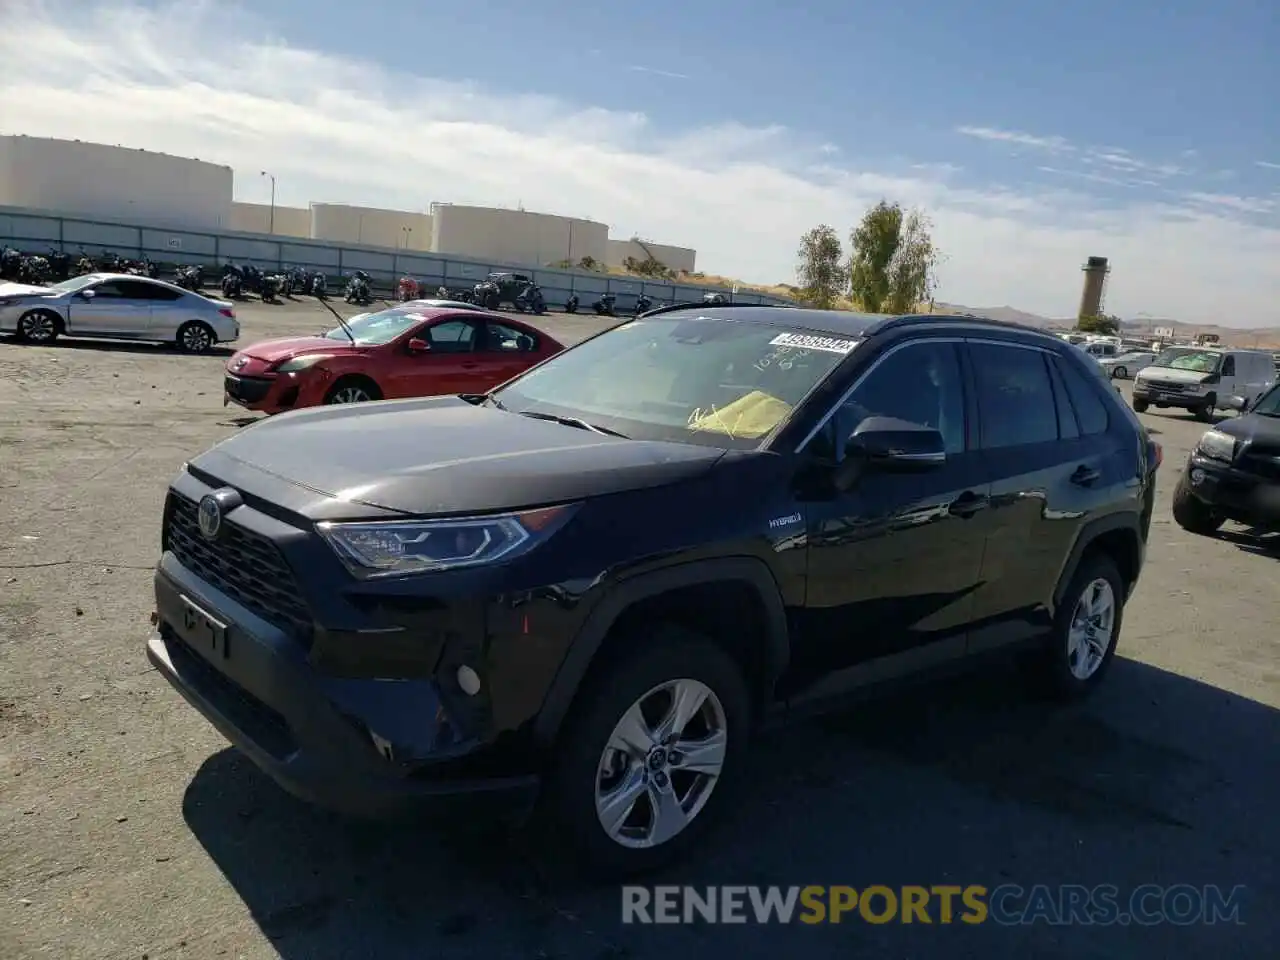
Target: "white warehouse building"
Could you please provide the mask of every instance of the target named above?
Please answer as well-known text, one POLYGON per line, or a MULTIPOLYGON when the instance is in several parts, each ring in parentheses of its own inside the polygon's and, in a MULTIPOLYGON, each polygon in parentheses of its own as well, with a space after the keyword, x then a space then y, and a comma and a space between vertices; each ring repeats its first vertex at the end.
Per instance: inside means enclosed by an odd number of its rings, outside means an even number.
MULTIPOLYGON (((12 135, 0 137, 0 206, 128 225, 212 233, 229 232, 451 255, 500 266, 534 268, 569 262, 576 265, 587 259, 618 268, 629 256, 641 261, 652 255, 673 271, 694 271, 695 250, 634 239, 623 241, 610 240, 608 225, 587 219, 501 208, 433 203, 428 213, 313 202, 306 207, 234 201, 232 167, 133 148, 69 140, 12 135)), ((257 170, 249 179, 259 191, 264 182, 257 170)))
POLYGON ((230 229, 233 175, 232 167, 137 149, 93 143, 16 135, 0 137, 0 205, 48 210, 89 217, 107 217, 147 225, 216 230, 230 229))
POLYGON ((434 251, 513 266, 544 266, 565 261, 576 263, 588 257, 599 263, 605 263, 608 240, 608 225, 594 221, 518 210, 436 203, 432 207, 433 242, 431 247, 434 251))

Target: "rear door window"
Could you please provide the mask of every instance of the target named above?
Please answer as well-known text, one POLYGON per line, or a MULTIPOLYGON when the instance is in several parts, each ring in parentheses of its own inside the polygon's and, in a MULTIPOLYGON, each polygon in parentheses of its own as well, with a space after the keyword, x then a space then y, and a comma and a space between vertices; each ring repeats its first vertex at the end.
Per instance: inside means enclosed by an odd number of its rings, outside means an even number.
POLYGON ((981 448, 996 449, 1052 442, 1059 440, 1058 411, 1054 396, 1046 355, 1038 349, 1009 345, 975 342, 968 345, 973 368, 981 425, 981 448))
POLYGON ((1098 394, 1098 387, 1103 381, 1099 378, 1085 374, 1077 363, 1068 358, 1057 358, 1055 362, 1063 381, 1082 436, 1090 436, 1107 432, 1110 420, 1107 405, 1098 394))

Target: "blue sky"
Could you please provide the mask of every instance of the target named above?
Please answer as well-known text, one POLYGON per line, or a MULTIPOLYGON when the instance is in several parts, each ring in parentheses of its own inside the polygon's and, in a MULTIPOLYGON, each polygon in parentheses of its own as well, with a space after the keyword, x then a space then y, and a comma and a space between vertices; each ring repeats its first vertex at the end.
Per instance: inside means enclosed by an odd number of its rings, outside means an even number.
POLYGON ((802 5, 654 0, 643 4, 468 2, 264 0, 229 4, 203 0, 9 0, 1 17, 24 27, 0 33, 0 125, 4 131, 121 143, 232 164, 238 199, 266 201, 263 167, 278 173, 280 204, 328 200, 417 210, 440 200, 526 207, 604 220, 614 234, 697 247, 700 268, 756 282, 791 281, 799 234, 824 220, 845 234, 866 207, 883 197, 926 210, 945 254, 939 299, 975 306, 1010 305, 1055 317, 1074 313, 1085 256, 1112 257, 1108 308, 1127 316, 1154 315, 1240 326, 1280 325, 1280 10, 1271 2, 1015 4, 1011 2, 854 4, 817 0, 802 5))
MULTIPOLYGON (((1273 0, 1182 2, 1077 0, 1060 4, 981 0, 965 3, 930 2, 856 3, 816 0, 803 4, 659 0, 622 4, 567 0, 549 4, 494 0, 445 3, 362 2, 360 18, 372 40, 385 30, 425 38, 424 49, 381 50, 378 58, 405 70, 483 81, 507 92, 534 91, 617 110, 643 110, 664 127, 689 130, 724 118, 761 127, 782 121, 841 147, 842 155, 859 161, 952 163, 964 167, 975 179, 1055 183, 1057 178, 999 150, 954 133, 957 126, 990 127, 1127 150, 1232 183, 1235 192, 1269 192, 1280 186, 1280 171, 1257 166, 1259 160, 1280 164, 1280 9, 1273 0)), ((333 26, 350 15, 345 3, 279 0, 264 5, 297 26, 289 32, 323 48, 342 50, 345 38, 333 26)))

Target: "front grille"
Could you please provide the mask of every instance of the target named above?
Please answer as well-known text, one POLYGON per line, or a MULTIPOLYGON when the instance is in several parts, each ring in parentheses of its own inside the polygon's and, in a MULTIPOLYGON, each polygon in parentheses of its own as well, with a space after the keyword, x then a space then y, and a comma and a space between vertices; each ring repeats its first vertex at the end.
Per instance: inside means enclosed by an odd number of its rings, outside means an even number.
POLYGON ((309 642, 311 634, 311 617, 291 569, 273 542, 227 519, 218 538, 210 542, 198 530, 197 503, 175 492, 169 494, 167 537, 168 547, 185 567, 271 623, 302 641, 309 642))
POLYGON ((258 402, 264 398, 270 390, 273 380, 261 378, 239 377, 228 375, 224 376, 224 390, 230 397, 248 403, 258 402))

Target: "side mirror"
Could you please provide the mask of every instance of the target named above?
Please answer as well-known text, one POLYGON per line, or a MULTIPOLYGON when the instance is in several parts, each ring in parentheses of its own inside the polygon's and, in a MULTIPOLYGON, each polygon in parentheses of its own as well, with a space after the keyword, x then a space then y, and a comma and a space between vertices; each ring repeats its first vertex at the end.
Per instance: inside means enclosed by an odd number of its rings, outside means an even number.
POLYGON ((1238 412, 1243 414, 1249 409, 1249 403, 1246 398, 1239 396, 1231 396, 1222 403, 1224 407, 1238 412))
POLYGON ((407 346, 410 353, 423 353, 430 352, 431 348, 430 342, 426 339, 414 337, 409 340, 407 346))
POLYGON ((92 289, 87 289, 80 292, 80 298, 87 300, 92 300, 96 296, 96 292, 92 289))
POLYGON ((915 472, 936 468, 946 462, 945 439, 937 429, 913 422, 890 417, 869 417, 862 422, 846 442, 844 459, 836 471, 836 485, 845 490, 863 471, 874 470, 889 472, 915 472))

